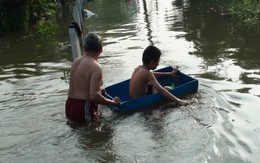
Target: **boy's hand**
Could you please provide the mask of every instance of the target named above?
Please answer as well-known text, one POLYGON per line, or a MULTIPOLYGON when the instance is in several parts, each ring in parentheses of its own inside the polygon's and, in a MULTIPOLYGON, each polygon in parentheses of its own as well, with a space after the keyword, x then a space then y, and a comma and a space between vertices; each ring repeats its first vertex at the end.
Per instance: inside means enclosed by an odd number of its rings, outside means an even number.
POLYGON ((189 104, 187 101, 183 100, 181 100, 181 99, 177 101, 178 104, 182 106, 185 106, 189 104))
POLYGON ((179 71, 178 67, 174 68, 173 69, 169 74, 171 77, 175 76, 178 71, 179 73, 179 71))

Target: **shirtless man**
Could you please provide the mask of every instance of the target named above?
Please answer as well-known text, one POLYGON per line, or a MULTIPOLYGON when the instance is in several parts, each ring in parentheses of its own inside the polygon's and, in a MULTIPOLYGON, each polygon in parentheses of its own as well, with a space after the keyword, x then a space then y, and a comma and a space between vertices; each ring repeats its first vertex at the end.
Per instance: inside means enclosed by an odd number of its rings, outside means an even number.
POLYGON ((81 123, 88 122, 92 121, 92 122, 97 120, 99 114, 98 111, 98 104, 108 105, 111 106, 116 105, 120 102, 120 98, 116 97, 112 100, 109 99, 103 96, 104 91, 101 87, 103 80, 102 70, 101 65, 96 61, 102 52, 102 46, 101 37, 98 35, 93 33, 89 33, 85 39, 84 48, 85 53, 74 61, 71 67, 70 74, 70 82, 68 94, 68 98, 66 102, 66 115, 68 119, 72 121, 81 123))
POLYGON ((161 93, 164 96, 172 101, 176 101, 179 105, 184 106, 188 104, 188 102, 180 99, 173 95, 168 91, 171 87, 162 87, 158 82, 156 78, 156 77, 164 75, 174 76, 179 70, 174 68, 172 72, 152 72, 149 70, 154 70, 158 66, 161 54, 161 52, 157 47, 153 46, 148 46, 144 51, 142 61, 143 61, 143 65, 138 66, 133 73, 130 82, 129 89, 129 93, 130 97, 135 99, 136 98, 157 92, 161 93))

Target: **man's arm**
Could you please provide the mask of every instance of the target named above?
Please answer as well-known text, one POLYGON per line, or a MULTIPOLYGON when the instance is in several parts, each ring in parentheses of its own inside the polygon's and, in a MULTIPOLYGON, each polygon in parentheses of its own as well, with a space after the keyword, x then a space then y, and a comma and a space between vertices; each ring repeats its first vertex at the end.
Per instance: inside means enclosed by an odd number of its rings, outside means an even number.
POLYGON ((117 104, 120 103, 120 99, 117 97, 116 97, 112 100, 109 99, 105 97, 101 94, 102 76, 102 69, 100 68, 94 72, 92 73, 90 81, 90 93, 89 91, 90 100, 96 103, 105 105, 112 106, 117 104))

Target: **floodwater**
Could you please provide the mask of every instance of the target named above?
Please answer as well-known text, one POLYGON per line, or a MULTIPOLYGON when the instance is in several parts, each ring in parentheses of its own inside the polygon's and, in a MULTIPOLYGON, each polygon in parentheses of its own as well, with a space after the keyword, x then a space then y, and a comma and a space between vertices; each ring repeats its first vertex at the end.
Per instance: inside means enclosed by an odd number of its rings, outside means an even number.
POLYGON ((260 162, 260 109, 259 105, 260 97, 260 35, 236 23, 226 12, 221 1, 217 1, 147 0, 99 0, 95 2, 86 4, 87 8, 97 14, 89 19, 85 18, 85 25, 86 31, 98 32, 104 40, 104 51, 99 60, 104 70, 104 87, 129 78, 135 67, 141 63, 141 56, 144 48, 150 44, 158 46, 162 52, 160 67, 171 65, 178 65, 181 71, 194 77, 199 80, 199 88, 198 92, 182 98, 195 101, 186 107, 178 107, 173 103, 157 106, 147 110, 126 114, 117 114, 105 106, 100 106, 102 117, 97 123, 81 125, 70 123, 66 118, 64 112, 64 103, 67 97, 68 85, 63 72, 71 66, 72 56, 68 40, 68 25, 71 19, 64 16, 57 20, 58 28, 55 36, 47 40, 40 39, 21 31, 0 37, 0 162, 90 162, 237 162, 260 162))

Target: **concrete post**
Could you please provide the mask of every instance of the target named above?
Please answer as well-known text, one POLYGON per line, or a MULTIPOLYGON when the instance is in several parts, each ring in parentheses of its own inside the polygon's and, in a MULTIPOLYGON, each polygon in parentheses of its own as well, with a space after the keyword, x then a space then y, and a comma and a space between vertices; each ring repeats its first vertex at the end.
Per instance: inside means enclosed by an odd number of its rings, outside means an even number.
POLYGON ((72 53, 73 57, 73 61, 74 60, 79 57, 81 56, 81 52, 79 40, 78 34, 76 30, 76 28, 74 24, 70 24, 68 28, 69 28, 69 35, 71 46, 72 53))

